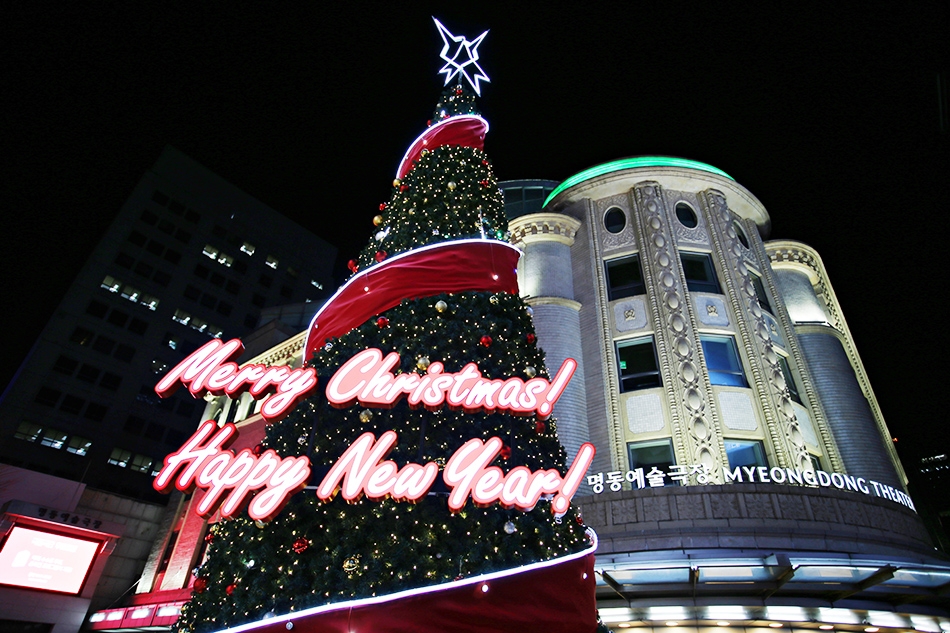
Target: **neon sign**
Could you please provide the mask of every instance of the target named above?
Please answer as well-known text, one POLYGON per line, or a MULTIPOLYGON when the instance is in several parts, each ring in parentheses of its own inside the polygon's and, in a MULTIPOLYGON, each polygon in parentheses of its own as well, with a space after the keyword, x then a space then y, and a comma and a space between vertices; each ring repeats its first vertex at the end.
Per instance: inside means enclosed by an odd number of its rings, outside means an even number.
POLYGON ((256 520, 269 520, 277 514, 290 496, 304 487, 310 474, 309 460, 305 457, 291 457, 281 458, 272 450, 265 451, 259 456, 247 449, 235 454, 225 448, 237 437, 237 428, 229 422, 219 429, 213 419, 202 424, 185 445, 165 458, 163 468, 153 482, 153 487, 160 492, 169 492, 172 482, 183 493, 197 487, 207 491, 195 508, 200 516, 208 518, 220 507, 223 518, 232 518, 247 504, 249 517, 256 520), (177 480, 174 475, 180 470, 177 480))
POLYGON ((251 364, 240 367, 231 360, 241 354, 245 348, 238 338, 225 343, 218 339, 213 339, 187 357, 163 377, 155 388, 156 393, 162 398, 171 396, 183 383, 194 397, 199 397, 206 393, 233 397, 248 391, 256 400, 271 395, 263 405, 260 412, 266 421, 273 422, 286 416, 298 402, 317 386, 317 372, 312 368, 291 369, 285 366, 270 366, 251 364))
MULTIPOLYGON (((410 406, 436 409, 444 405, 469 412, 496 411, 547 418, 578 366, 574 359, 566 359, 553 379, 486 379, 473 362, 456 372, 445 372, 443 362, 432 362, 425 373, 392 373, 400 361, 399 355, 372 348, 359 352, 340 367, 327 384, 326 397, 332 405, 342 409, 358 402, 364 406, 391 407, 404 397, 410 406)), ((167 456, 152 486, 159 491, 202 489, 206 491, 196 506, 196 512, 206 519, 219 510, 223 518, 231 518, 245 508, 253 520, 272 520, 291 496, 305 487, 312 471, 307 456, 281 458, 275 451, 227 450, 238 434, 235 424, 207 420, 179 450, 167 456)), ((498 503, 505 507, 530 511, 543 498, 551 498, 553 514, 565 514, 596 452, 591 443, 584 443, 564 476, 555 469, 532 470, 519 465, 506 472, 491 463, 502 453, 503 441, 494 436, 486 441, 470 438, 448 459, 441 477, 450 491, 447 503, 451 512, 461 512, 470 497, 477 507, 498 503)), ((159 382, 155 391, 164 398, 183 384, 196 396, 206 393, 232 396, 248 391, 255 399, 270 395, 261 407, 261 415, 268 423, 282 418, 318 384, 314 368, 296 369, 251 364, 240 367, 231 360, 244 350, 240 340, 212 340, 182 361, 159 382)), ((414 503, 427 495, 441 471, 436 463, 398 465, 385 459, 397 442, 397 434, 390 430, 378 437, 365 432, 346 449, 316 488, 317 498, 329 502, 338 492, 350 503, 365 495, 370 500, 390 499, 414 503)))
POLYGON ((426 374, 406 373, 395 375, 391 371, 399 365, 400 357, 394 351, 385 356, 378 349, 370 348, 355 355, 338 370, 327 386, 326 395, 331 404, 343 409, 358 401, 363 406, 392 407, 402 396, 407 396, 409 405, 413 407, 424 406, 431 409, 436 408, 447 402, 450 408, 461 409, 471 413, 482 411, 507 411, 517 415, 530 415, 535 413, 546 418, 552 413, 554 404, 560 396, 577 367, 577 362, 567 358, 551 383, 543 378, 534 378, 525 382, 518 378, 503 380, 485 379, 474 363, 468 363, 459 373, 444 373, 444 365, 440 362, 431 362, 426 374))

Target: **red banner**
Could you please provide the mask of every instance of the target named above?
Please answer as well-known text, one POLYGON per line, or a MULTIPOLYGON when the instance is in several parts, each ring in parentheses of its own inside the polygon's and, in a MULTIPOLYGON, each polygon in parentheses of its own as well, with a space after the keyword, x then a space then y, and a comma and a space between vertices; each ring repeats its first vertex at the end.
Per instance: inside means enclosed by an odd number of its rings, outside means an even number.
POLYGON ((353 276, 319 310, 312 321, 308 335, 304 357, 307 361, 328 339, 341 336, 371 318, 399 304, 402 300, 428 297, 443 293, 474 291, 518 293, 516 266, 521 254, 520 250, 504 242, 485 239, 466 239, 435 244, 398 254, 353 276))

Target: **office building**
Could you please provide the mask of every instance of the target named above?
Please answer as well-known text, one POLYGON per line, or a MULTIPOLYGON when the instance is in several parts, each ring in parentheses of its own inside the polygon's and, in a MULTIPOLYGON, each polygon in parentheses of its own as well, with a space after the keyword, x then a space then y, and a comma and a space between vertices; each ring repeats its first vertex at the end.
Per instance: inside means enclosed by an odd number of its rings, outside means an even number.
POLYGON ((263 308, 320 299, 330 285, 335 248, 169 146, 136 186, 88 260, 79 267, 78 275, 0 401, 0 462, 83 482, 90 487, 165 504, 166 498, 153 492, 150 479, 166 453, 178 446, 194 427, 204 405, 184 392, 162 401, 152 391, 157 376, 211 337, 240 337, 256 328, 263 308))

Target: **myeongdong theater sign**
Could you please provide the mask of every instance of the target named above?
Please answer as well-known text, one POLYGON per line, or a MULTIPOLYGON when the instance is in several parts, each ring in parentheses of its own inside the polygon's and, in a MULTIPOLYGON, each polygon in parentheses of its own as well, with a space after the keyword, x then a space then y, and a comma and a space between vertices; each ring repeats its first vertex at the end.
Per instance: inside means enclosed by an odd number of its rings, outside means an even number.
MULTIPOLYGON (((405 397, 411 407, 422 406, 432 409, 446 405, 469 412, 494 411, 548 418, 578 365, 568 358, 551 381, 538 377, 525 381, 515 377, 503 380, 485 378, 473 362, 457 373, 445 372, 443 363, 431 362, 425 374, 391 372, 399 363, 399 355, 372 348, 361 351, 344 363, 328 382, 325 396, 333 406, 344 408, 357 402, 368 407, 390 407, 405 397)), ((237 436, 237 429, 231 422, 220 427, 210 419, 177 451, 167 456, 153 484, 158 491, 169 492, 172 485, 183 491, 197 487, 206 491, 195 510, 207 518, 219 509, 224 518, 234 517, 245 505, 252 520, 269 520, 276 515, 290 496, 304 488, 311 473, 307 456, 281 457, 271 449, 258 455, 246 448, 236 454, 226 448, 237 436)), ((502 451, 503 441, 494 436, 486 441, 474 437, 463 444, 447 461, 441 477, 449 489, 448 506, 453 513, 462 510, 470 496, 476 505, 496 504, 530 511, 542 497, 550 495, 553 513, 564 515, 596 453, 593 445, 585 442, 563 477, 555 468, 535 471, 519 465, 506 473, 492 463, 502 451)), ((225 342, 215 339, 195 351, 162 378, 154 390, 165 398, 183 384, 196 398, 208 393, 233 397, 246 392, 258 399, 268 396, 259 413, 271 423, 286 416, 299 401, 311 394, 319 382, 314 368, 270 367, 253 363, 239 367, 232 359, 244 352, 240 340, 225 342)), ((398 464, 385 458, 398 440, 396 432, 386 431, 378 439, 371 433, 362 433, 334 464, 315 490, 318 498, 327 502, 339 492, 349 502, 364 496, 372 500, 416 501, 428 493, 441 470, 435 462, 398 464)))

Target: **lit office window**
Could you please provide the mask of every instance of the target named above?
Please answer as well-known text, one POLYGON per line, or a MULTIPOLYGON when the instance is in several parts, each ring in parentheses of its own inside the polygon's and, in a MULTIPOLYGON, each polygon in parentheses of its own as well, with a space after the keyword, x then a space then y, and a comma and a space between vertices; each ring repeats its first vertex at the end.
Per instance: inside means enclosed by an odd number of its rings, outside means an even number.
POLYGON ((40 441, 41 445, 50 447, 56 449, 62 448, 67 438, 67 434, 64 432, 56 429, 44 428, 40 441))
POLYGON ((39 425, 27 422, 22 422, 19 425, 14 435, 14 438, 32 442, 38 441, 44 429, 39 425))
POLYGON ((67 452, 82 456, 86 455, 92 443, 90 439, 77 436, 72 436, 69 441, 66 447, 67 452))
POLYGON ((277 269, 279 260, 275 257, 271 255, 268 255, 265 264, 273 269, 277 269))
POLYGON ((738 354, 734 337, 728 336, 700 335, 701 344, 707 367, 710 383, 714 385, 744 387, 748 386, 738 354))
POLYGON ((240 251, 248 255, 248 256, 252 256, 256 250, 254 246, 248 242, 244 242, 240 248, 240 251))
POLYGON ((125 468, 128 464, 132 457, 131 451, 119 448, 114 448, 111 453, 107 461, 110 464, 125 468))

